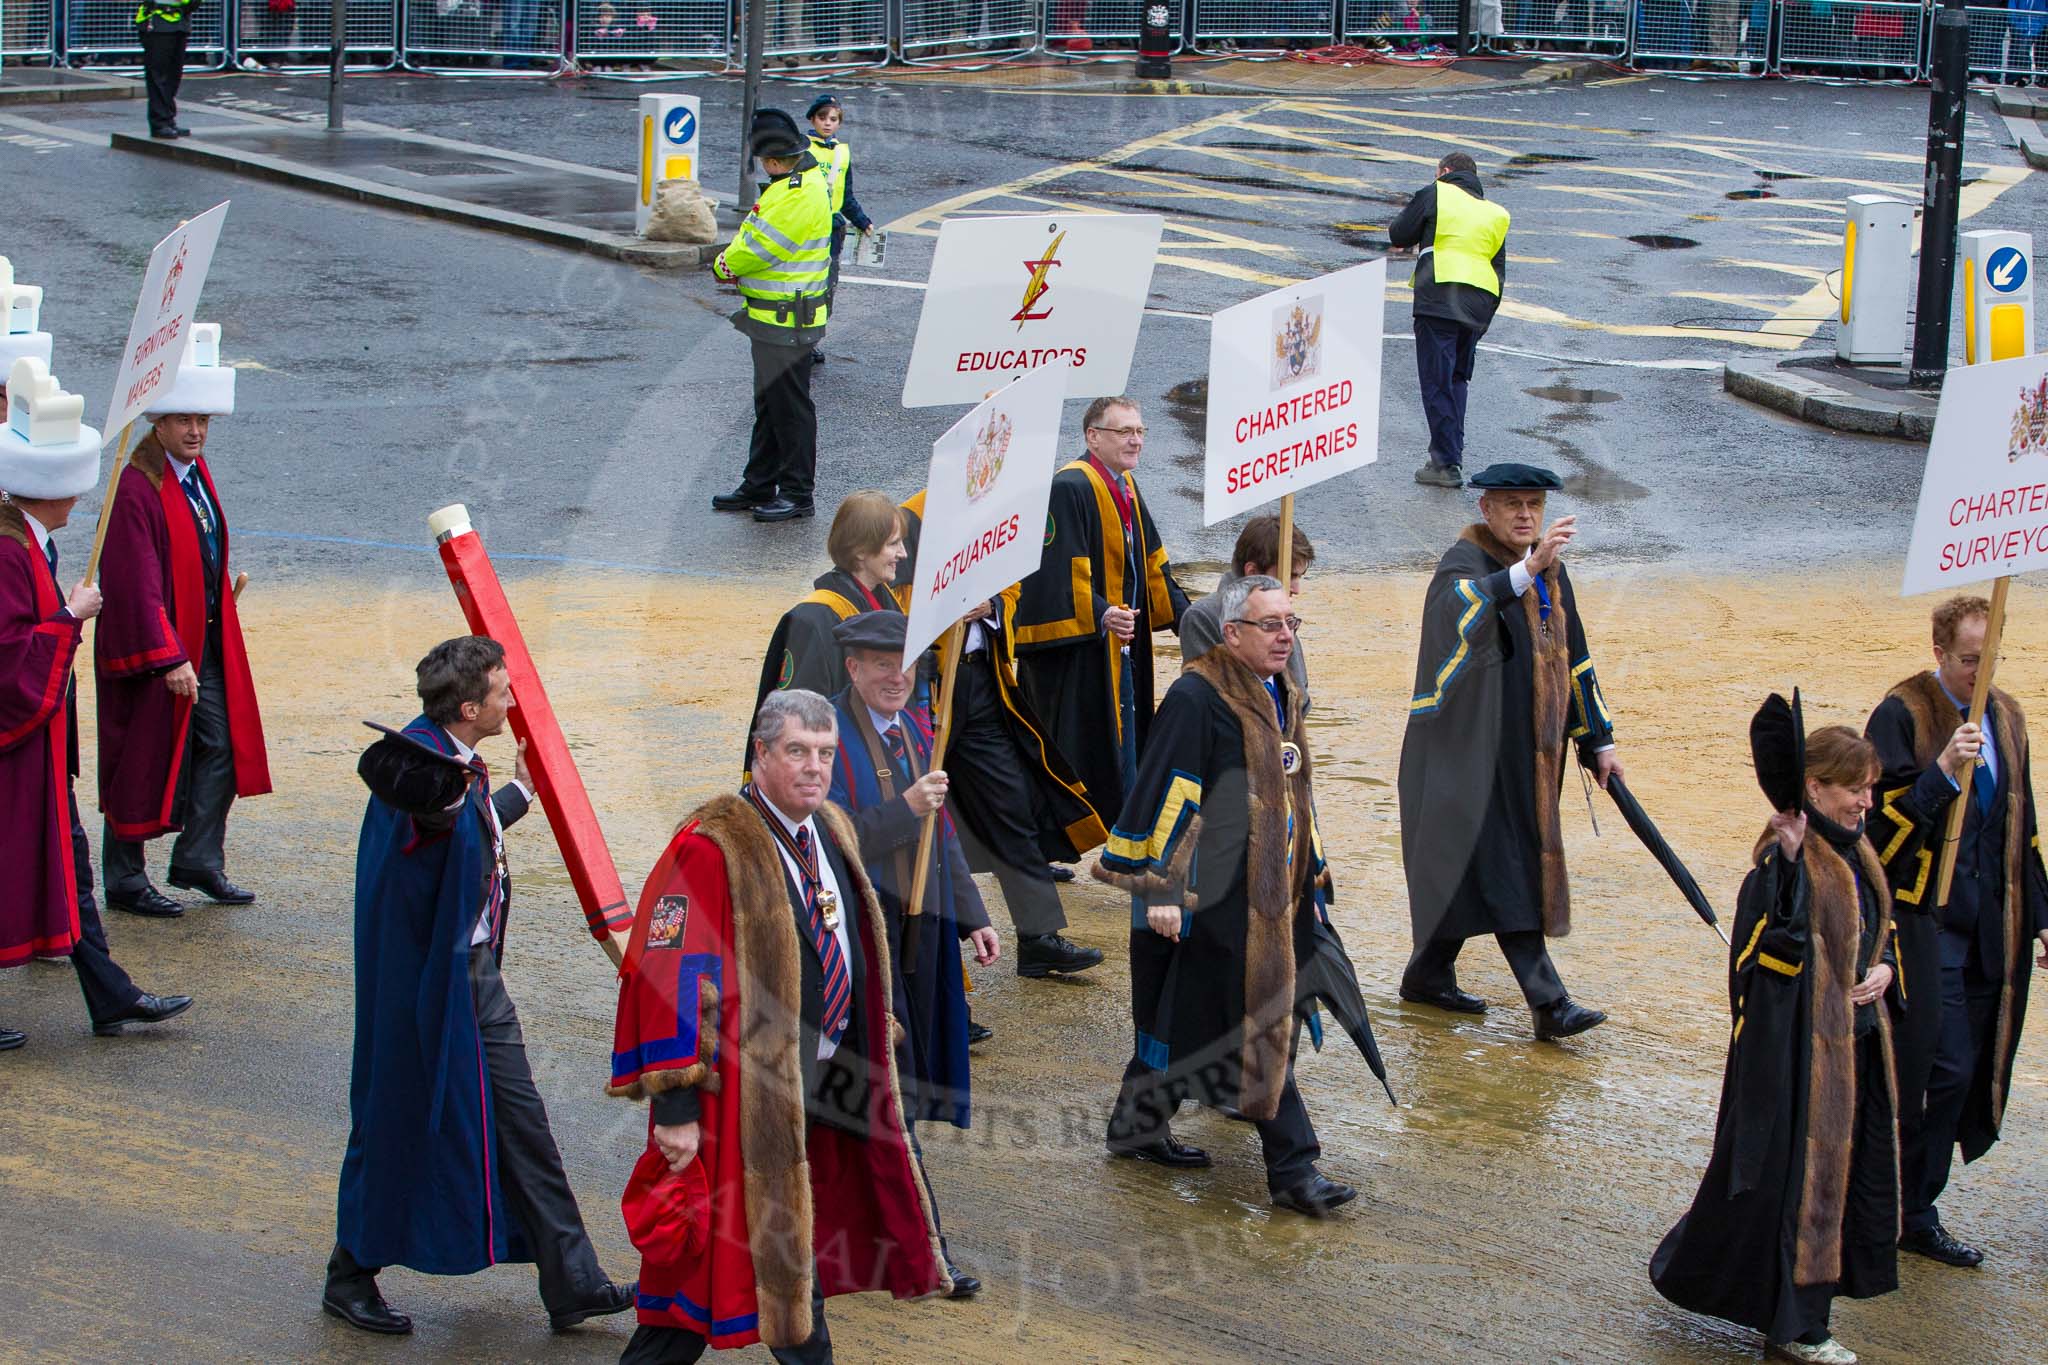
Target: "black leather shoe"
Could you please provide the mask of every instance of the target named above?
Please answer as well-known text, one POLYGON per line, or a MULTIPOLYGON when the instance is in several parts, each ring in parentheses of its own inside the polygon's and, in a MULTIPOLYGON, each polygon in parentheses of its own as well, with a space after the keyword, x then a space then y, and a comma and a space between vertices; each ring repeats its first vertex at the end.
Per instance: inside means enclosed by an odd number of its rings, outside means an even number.
POLYGON ((1037 979, 1055 973, 1076 973, 1099 965, 1103 959, 1102 950, 1077 946, 1056 932, 1048 934, 1020 937, 1016 970, 1020 977, 1037 979))
POLYGON ((951 1300, 966 1300, 974 1298, 982 1289, 982 1282, 976 1277, 968 1274, 949 1264, 946 1269, 954 1287, 945 1297, 951 1300))
POLYGON ((773 500, 753 508, 753 519, 757 522, 770 523, 812 518, 815 514, 814 504, 810 502, 796 503, 779 496, 773 500))
POLYGON ((637 1301, 638 1281, 622 1284, 608 1282, 594 1299, 565 1312, 550 1314, 550 1330, 560 1333, 570 1330, 589 1318, 616 1314, 634 1307, 637 1301))
POLYGON ((1337 1208, 1354 1199, 1358 1193, 1354 1187, 1338 1182, 1334 1182, 1317 1172, 1299 1184, 1272 1196, 1274 1206, 1290 1209, 1311 1217, 1326 1217, 1337 1208))
POLYGON ((121 895, 108 891, 104 897, 109 908, 140 916, 159 918, 173 918, 182 916, 184 912, 183 904, 164 895, 153 886, 145 885, 141 890, 131 895, 121 895))
POLYGON ((1108 1149, 1113 1156, 1144 1161, 1172 1168, 1191 1168, 1208 1167, 1213 1163, 1205 1150, 1178 1142, 1168 1133, 1148 1143, 1136 1144, 1111 1144, 1108 1149))
POLYGON ((1075 882, 1076 876, 1074 868, 1068 865, 1056 863, 1048 864, 1048 870, 1052 881, 1063 884, 1075 882))
POLYGON ((182 138, 192 136, 191 130, 179 124, 173 123, 167 130, 170 135, 175 138, 182 138))
POLYGON ((0 1028, 0 1051, 16 1050, 24 1046, 27 1040, 27 1035, 23 1032, 11 1029, 0 1028))
POLYGON ((381 1295, 373 1279, 366 1278, 341 1286, 330 1283, 323 1293, 322 1304, 323 1311, 363 1331, 387 1335, 403 1335, 412 1333, 413 1324, 408 1316, 391 1308, 381 1295))
POLYGON ((1488 1008, 1485 1000, 1454 987, 1439 991, 1425 991, 1412 989, 1404 984, 1399 989, 1400 998, 1405 1001, 1430 1006, 1452 1012, 1475 1014, 1484 1014, 1488 1008))
POLYGON ((970 1047, 983 1042, 993 1036, 993 1030, 986 1026, 975 1021, 970 1017, 967 1030, 967 1040, 970 1047))
POLYGON ((150 130, 150 138, 158 140, 174 140, 179 134, 168 127, 150 130))
POLYGON ((1945 1227, 1938 1224, 1930 1229, 1906 1234, 1899 1243, 1900 1249, 1933 1259, 1947 1265, 1962 1268, 1975 1268, 1984 1260, 1983 1252, 1954 1238, 1945 1227))
POLYGON ((173 865, 168 872, 167 880, 173 888, 199 891, 215 903, 240 905, 252 903, 256 898, 255 893, 238 887, 229 881, 222 871, 198 871, 181 869, 173 865))
POLYGON ((1535 1036, 1540 1041, 1551 1041, 1585 1032, 1605 1022, 1607 1018, 1606 1013, 1580 1005, 1566 996, 1549 1006, 1535 1011, 1535 1036))
POLYGON ((156 1024, 171 1019, 185 1012, 193 1003, 193 997, 180 995, 162 996, 144 993, 131 1005, 109 1018, 93 1021, 93 1031, 96 1036, 107 1037, 120 1035, 128 1023, 156 1024))
POLYGON ((710 502, 714 511, 750 512, 775 500, 773 496, 759 497, 746 493, 742 490, 737 489, 732 492, 714 495, 710 502))

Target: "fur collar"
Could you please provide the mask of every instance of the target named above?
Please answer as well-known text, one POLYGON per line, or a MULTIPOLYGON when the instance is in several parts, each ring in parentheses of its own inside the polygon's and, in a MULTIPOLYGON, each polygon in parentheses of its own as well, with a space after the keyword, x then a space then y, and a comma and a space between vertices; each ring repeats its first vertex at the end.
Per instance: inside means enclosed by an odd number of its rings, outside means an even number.
POLYGON ((17 505, 10 500, 0 502, 0 537, 13 540, 31 550, 37 548, 33 533, 26 523, 25 515, 17 505))
POLYGON ((168 456, 152 428, 136 445, 129 455, 129 463, 143 473, 153 488, 160 489, 168 467, 168 456))

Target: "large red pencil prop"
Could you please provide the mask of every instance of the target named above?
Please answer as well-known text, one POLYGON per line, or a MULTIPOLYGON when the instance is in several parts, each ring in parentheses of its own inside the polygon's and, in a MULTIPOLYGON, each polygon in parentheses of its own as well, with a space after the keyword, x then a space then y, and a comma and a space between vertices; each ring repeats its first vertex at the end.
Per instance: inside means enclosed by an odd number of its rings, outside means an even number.
POLYGON ((631 933, 633 915, 601 829, 509 603, 464 506, 457 504, 435 511, 428 520, 441 557, 471 630, 502 645, 515 703, 510 719, 514 734, 528 743, 527 763, 592 934, 618 966, 631 933))

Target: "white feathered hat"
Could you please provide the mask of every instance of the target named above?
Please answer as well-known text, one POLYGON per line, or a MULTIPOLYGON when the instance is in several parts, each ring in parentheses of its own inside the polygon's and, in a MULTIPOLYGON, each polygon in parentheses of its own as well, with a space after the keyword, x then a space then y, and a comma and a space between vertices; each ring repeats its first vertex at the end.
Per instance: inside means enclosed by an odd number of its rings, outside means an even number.
POLYGON ((234 411, 235 371, 219 364, 220 325, 211 323, 194 323, 172 385, 150 404, 145 416, 151 420, 170 414, 227 415, 234 411))
POLYGON ((0 490, 27 499, 59 499, 79 496, 93 489, 98 482, 101 434, 79 420, 84 405, 78 396, 63 391, 40 358, 23 355, 8 370, 7 424, 0 428, 0 490))

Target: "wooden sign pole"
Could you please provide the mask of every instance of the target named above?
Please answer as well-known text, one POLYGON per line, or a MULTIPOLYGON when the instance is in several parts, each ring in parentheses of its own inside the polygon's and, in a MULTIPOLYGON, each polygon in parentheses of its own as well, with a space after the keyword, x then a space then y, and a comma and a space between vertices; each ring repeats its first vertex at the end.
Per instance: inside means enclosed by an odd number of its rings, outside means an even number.
MULTIPOLYGON (((1287 591, 1291 586, 1292 556, 1292 543, 1294 519, 1294 494, 1288 493, 1281 500, 1276 577, 1283 591, 1287 591)), ((1242 572, 1242 565, 1232 566, 1235 571, 1242 572)))
MULTIPOLYGON (((2002 576, 1995 581, 1986 631, 1968 716, 1969 724, 1981 726, 1999 655, 2010 577, 2002 576)), ((1946 906, 1950 892, 1962 830, 1972 792, 1972 785, 1978 760, 1972 758, 1957 775, 1959 793, 1950 810, 1941 853, 1934 906, 1937 910, 1946 906)))
MULTIPOLYGON (((946 632, 943 645, 944 661, 938 705, 938 721, 932 755, 932 768, 943 768, 953 715, 953 699, 957 670, 964 642, 964 622, 956 621, 946 632)), ((905 909, 905 928, 907 945, 911 924, 922 912, 939 810, 935 809, 923 817, 921 826, 912 885, 905 909)))
POLYGON ((99 565, 108 529, 111 504, 116 493, 121 475, 127 464, 133 421, 122 428, 117 448, 117 455, 112 467, 102 505, 99 511, 94 540, 85 575, 85 582, 96 582, 99 565))

